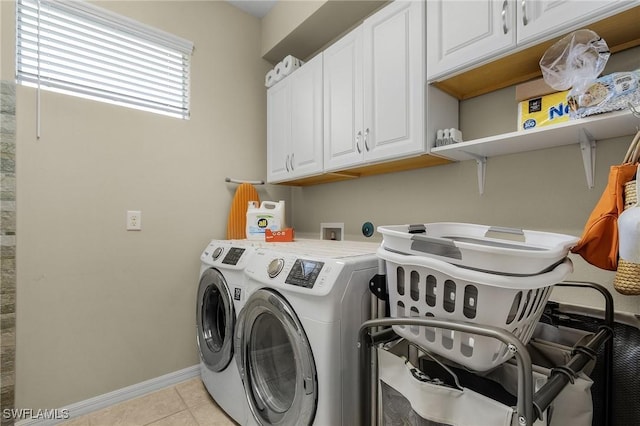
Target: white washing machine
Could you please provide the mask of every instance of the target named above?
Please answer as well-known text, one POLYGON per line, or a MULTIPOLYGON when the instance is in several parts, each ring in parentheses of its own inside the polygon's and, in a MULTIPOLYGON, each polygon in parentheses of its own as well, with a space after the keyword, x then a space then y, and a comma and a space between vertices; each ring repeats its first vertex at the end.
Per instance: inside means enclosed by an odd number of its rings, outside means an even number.
POLYGON ((331 426, 360 424, 357 335, 361 323, 369 318, 371 296, 368 287, 369 280, 377 273, 379 261, 375 254, 378 244, 340 241, 307 240, 272 245, 265 248, 257 248, 245 270, 248 298, 238 317, 235 338, 236 361, 244 386, 250 413, 246 425, 304 425, 331 426))
POLYGON ((238 423, 245 424, 249 415, 249 411, 234 355, 233 338, 237 315, 246 299, 244 271, 253 253, 253 244, 243 240, 212 240, 201 255, 201 267, 196 309, 197 341, 200 359, 201 378, 208 391, 221 408, 238 423))

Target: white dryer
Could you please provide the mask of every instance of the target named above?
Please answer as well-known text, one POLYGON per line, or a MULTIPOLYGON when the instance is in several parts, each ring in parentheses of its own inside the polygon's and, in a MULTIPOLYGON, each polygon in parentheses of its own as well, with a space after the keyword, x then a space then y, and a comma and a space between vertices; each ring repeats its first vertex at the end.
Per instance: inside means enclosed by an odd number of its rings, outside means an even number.
POLYGON ((245 288, 244 270, 253 253, 253 245, 244 240, 212 240, 201 255, 201 266, 196 308, 197 341, 200 360, 201 378, 208 391, 219 406, 238 423, 243 424, 247 421, 249 413, 243 388, 234 355, 233 338, 237 316, 245 299, 245 288))
POLYGON ((242 378, 250 411, 247 425, 302 425, 331 426, 360 424, 357 335, 361 323, 369 318, 371 299, 368 287, 369 280, 377 273, 379 261, 375 254, 378 244, 356 242, 307 240, 280 244, 257 249, 246 268, 248 298, 238 317, 235 338, 236 361, 242 378))

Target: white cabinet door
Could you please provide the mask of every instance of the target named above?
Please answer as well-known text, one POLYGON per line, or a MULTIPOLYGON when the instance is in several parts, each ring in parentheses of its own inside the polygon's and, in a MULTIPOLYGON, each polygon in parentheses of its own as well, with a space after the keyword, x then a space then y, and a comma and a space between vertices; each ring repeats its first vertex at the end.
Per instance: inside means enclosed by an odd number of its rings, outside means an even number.
POLYGON ((362 28, 358 27, 325 50, 324 57, 324 170, 328 171, 340 169, 363 162, 363 132, 362 41, 362 28))
POLYGON ((324 51, 324 129, 325 171, 336 170, 370 162, 375 162, 425 152, 424 123, 424 71, 424 2, 410 1, 395 1, 368 19, 360 26, 324 51))
POLYGON ((363 25, 364 66, 364 125, 363 134, 364 158, 366 162, 399 157, 425 152, 424 123, 425 65, 424 42, 424 1, 396 1, 365 21, 363 25))
POLYGON ((427 43, 427 80, 434 80, 443 75, 456 72, 482 60, 501 53, 516 46, 516 2, 512 0, 466 0, 462 1, 440 0, 426 1, 427 43))
POLYGON ((267 92, 267 178, 268 182, 273 182, 285 180, 289 173, 289 150, 291 138, 290 89, 290 81, 284 80, 269 88, 267 92))
POLYGON ((291 122, 290 169, 292 177, 303 177, 323 171, 323 142, 322 138, 323 132, 323 55, 320 54, 307 63, 301 68, 297 70, 290 76, 291 98, 291 122))
POLYGON ((322 173, 323 168, 322 135, 322 87, 323 83, 322 72, 322 55, 319 55, 267 90, 267 182, 280 182, 322 173))
POLYGON ((518 8, 517 29, 517 41, 519 45, 541 40, 555 34, 561 34, 569 32, 583 26, 587 22, 592 22, 605 17, 618 9, 637 2, 626 0, 593 0, 589 1, 579 0, 520 0, 516 3, 518 8))

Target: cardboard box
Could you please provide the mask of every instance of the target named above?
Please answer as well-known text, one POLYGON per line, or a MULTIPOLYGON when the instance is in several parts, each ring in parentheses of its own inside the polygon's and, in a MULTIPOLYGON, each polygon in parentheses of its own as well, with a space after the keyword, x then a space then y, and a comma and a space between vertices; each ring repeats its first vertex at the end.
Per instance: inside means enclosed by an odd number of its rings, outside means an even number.
POLYGON ((570 115, 567 97, 568 91, 563 91, 523 101, 518 104, 518 130, 526 130, 539 127, 546 126, 568 121, 570 115))
POLYGON ((286 228, 282 230, 274 231, 268 228, 265 231, 265 242, 292 242, 294 239, 294 232, 293 228, 286 228))
POLYGON ((520 102, 526 100, 539 97, 557 92, 558 91, 547 85, 543 78, 538 78, 540 79, 533 80, 517 85, 515 89, 515 97, 516 101, 520 102))

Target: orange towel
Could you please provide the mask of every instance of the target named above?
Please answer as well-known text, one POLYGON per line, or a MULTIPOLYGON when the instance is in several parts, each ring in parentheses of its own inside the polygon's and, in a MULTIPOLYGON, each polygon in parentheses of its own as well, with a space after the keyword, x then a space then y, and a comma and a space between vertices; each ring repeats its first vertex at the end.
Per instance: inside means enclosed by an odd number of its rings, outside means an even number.
POLYGON ((237 189, 233 198, 230 211, 228 218, 227 231, 227 239, 246 239, 246 215, 249 201, 256 201, 259 205, 260 201, 257 191, 254 186, 248 183, 241 183, 237 189))

